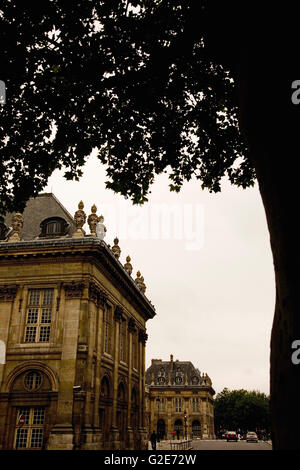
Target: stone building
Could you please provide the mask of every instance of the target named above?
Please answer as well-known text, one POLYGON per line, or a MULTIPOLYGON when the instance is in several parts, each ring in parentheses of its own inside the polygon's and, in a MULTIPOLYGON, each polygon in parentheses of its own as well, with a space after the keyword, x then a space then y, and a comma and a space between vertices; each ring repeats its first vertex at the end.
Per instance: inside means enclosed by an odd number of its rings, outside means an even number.
POLYGON ((144 419, 145 395, 145 365, 146 321, 154 317, 155 309, 145 295, 146 287, 139 271, 136 280, 131 276, 132 270, 129 256, 125 265, 120 262, 120 250, 117 237, 112 248, 103 241, 106 230, 102 218, 96 214, 97 208, 93 206, 88 219, 80 202, 73 218, 52 194, 42 194, 28 202, 23 214, 8 215, 0 227, 0 343, 6 349, 5 360, 0 363, 0 449, 131 449, 144 448, 147 439, 144 419), (88 235, 83 229, 86 219, 90 230, 88 235))
POLYGON ((212 387, 212 382, 207 374, 200 374, 199 370, 195 368, 191 362, 174 361, 172 354, 169 361, 163 361, 160 359, 152 359, 151 365, 146 372, 146 423, 149 435, 154 429, 163 439, 172 439, 175 431, 175 437, 184 438, 194 438, 211 439, 215 438, 214 427, 213 396, 215 392, 212 387))

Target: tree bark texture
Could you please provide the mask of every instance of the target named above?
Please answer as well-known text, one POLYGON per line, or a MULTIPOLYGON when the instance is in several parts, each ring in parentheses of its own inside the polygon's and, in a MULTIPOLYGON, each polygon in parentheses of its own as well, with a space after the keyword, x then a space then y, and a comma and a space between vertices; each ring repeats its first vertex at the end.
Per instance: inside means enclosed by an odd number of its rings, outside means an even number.
POLYGON ((300 106, 292 103, 292 82, 300 79, 300 65, 297 32, 297 13, 288 2, 285 6, 252 1, 254 2, 235 2, 224 2, 222 12, 218 3, 216 8, 211 10, 211 20, 207 27, 207 42, 216 59, 232 72, 237 86, 240 127, 247 141, 258 182, 267 220, 273 257, 276 287, 276 304, 271 336, 270 361, 270 382, 272 433, 273 448, 277 450, 300 449, 299 429, 300 419, 300 365, 292 363, 292 343, 296 340, 300 340, 300 250, 298 222, 299 217, 300 139, 300 106))
POLYGON ((284 48, 276 54, 269 49, 270 43, 264 47, 249 51, 241 58, 237 74, 237 78, 240 100, 240 118, 241 128, 246 137, 257 176, 260 191, 266 214, 274 265, 276 288, 276 304, 271 336, 270 371, 271 415, 274 450, 300 449, 299 433, 300 413, 300 365, 292 363, 292 343, 300 338, 300 282, 299 269, 300 265, 298 220, 299 206, 299 184, 300 108, 296 108, 291 100, 292 90, 291 85, 293 81, 300 78, 300 73, 295 68, 295 64, 288 62, 284 56, 288 48, 284 48))

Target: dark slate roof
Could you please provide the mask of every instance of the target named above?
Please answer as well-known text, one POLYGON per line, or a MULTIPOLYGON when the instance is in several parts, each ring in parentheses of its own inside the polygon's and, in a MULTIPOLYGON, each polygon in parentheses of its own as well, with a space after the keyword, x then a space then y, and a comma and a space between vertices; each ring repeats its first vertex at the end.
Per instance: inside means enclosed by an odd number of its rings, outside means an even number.
MULTIPOLYGON (((43 220, 54 217, 59 217, 65 220, 69 225, 67 231, 66 236, 72 236, 76 228, 73 218, 67 210, 52 193, 43 193, 34 198, 30 198, 26 205, 23 214, 24 220, 24 224, 20 233, 21 239, 25 241, 35 239, 40 235, 41 231, 40 225, 43 220)), ((11 223, 13 214, 7 214, 4 221, 7 228, 11 227, 11 223)))
POLYGON ((183 386, 192 385, 197 386, 202 385, 202 378, 199 370, 193 366, 192 362, 186 361, 171 360, 169 361, 163 361, 159 359, 153 359, 151 365, 146 372, 146 385, 179 386, 183 386))

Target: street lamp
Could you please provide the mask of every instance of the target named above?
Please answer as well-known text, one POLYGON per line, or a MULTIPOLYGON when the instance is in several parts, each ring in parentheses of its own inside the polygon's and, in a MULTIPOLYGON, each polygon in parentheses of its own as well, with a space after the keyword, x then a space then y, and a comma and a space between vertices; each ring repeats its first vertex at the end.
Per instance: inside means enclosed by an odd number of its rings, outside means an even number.
POLYGON ((185 440, 187 440, 187 413, 185 409, 184 414, 184 418, 185 434, 185 440))

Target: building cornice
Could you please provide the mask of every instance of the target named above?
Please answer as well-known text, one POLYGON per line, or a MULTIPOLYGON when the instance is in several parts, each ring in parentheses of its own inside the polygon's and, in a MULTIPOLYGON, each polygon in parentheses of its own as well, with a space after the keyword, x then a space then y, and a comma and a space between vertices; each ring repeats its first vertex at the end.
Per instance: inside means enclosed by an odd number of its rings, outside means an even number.
POLYGON ((157 385, 159 384, 153 385, 148 385, 147 383, 147 387, 149 391, 150 392, 154 391, 153 392, 157 391, 161 392, 164 391, 168 392, 173 391, 194 391, 196 390, 200 392, 200 391, 204 391, 208 392, 213 395, 215 394, 215 390, 212 387, 204 385, 157 385))
POLYGON ((7 264, 22 262, 25 260, 35 260, 41 262, 41 260, 50 261, 57 261, 61 262, 63 257, 67 260, 70 257, 83 257, 86 262, 88 260, 96 264, 101 265, 101 271, 104 268, 105 273, 109 279, 116 287, 120 289, 125 298, 132 303, 146 320, 154 317, 156 313, 153 305, 138 287, 119 260, 117 259, 104 241, 94 237, 87 236, 82 238, 36 239, 38 240, 22 241, 9 243, 5 242, 0 242, 0 263, 7 264))

